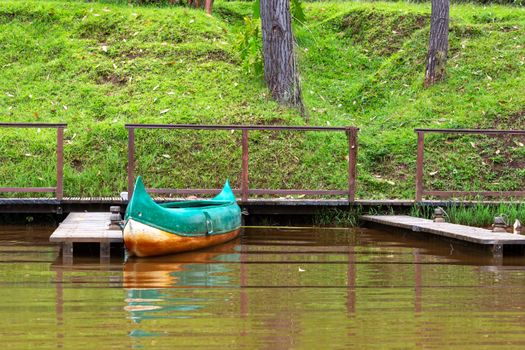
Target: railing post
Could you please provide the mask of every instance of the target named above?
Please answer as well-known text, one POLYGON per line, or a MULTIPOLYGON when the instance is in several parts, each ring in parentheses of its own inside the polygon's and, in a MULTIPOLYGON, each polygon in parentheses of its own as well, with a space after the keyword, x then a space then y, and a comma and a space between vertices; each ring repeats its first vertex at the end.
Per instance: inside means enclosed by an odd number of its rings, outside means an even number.
POLYGON ((417 131, 417 149, 416 172, 416 201, 418 202, 422 201, 423 193, 423 175, 424 153, 424 131, 417 131))
POLYGON ((248 130, 243 128, 242 133, 242 163, 241 186, 241 197, 242 201, 247 201, 248 197, 249 187, 249 179, 248 162, 249 158, 248 149, 248 130))
POLYGON ((56 168, 57 173, 56 196, 57 200, 61 200, 63 197, 63 160, 64 156, 63 145, 64 127, 58 127, 57 130, 57 170, 56 168))
POLYGON ((128 174, 128 183, 127 187, 128 193, 128 200, 130 200, 132 196, 133 192, 134 180, 134 172, 135 160, 134 156, 135 148, 135 136, 133 127, 129 127, 128 130, 128 166, 127 170, 128 174))
POLYGON ((356 179, 357 171, 356 173, 357 150, 357 128, 352 127, 347 129, 346 134, 347 132, 349 150, 348 173, 348 198, 349 202, 353 202, 355 199, 356 183, 356 179))

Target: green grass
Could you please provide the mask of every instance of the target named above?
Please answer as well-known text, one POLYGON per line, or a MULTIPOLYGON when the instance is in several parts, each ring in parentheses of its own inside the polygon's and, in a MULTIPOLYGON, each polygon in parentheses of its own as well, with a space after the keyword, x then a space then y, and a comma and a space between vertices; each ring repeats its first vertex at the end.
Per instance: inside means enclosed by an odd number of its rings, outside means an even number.
MULTIPOLYGON (((271 101, 261 80, 245 72, 235 47, 246 15, 251 13, 250 2, 216 2, 212 18, 200 10, 178 7, 143 7, 120 4, 25 0, 0 3, 0 121, 67 122, 65 157, 65 194, 75 196, 115 195, 126 188, 126 123, 306 124, 297 111, 281 108, 271 101)), ((455 128, 524 128, 525 109, 525 9, 502 6, 453 5, 451 11, 450 55, 447 81, 426 90, 423 85, 430 4, 346 2, 306 3, 307 25, 296 29, 304 98, 312 125, 359 126, 358 198, 414 198, 416 127, 455 128)), ((238 187, 240 179, 240 134, 227 132, 137 131, 137 173, 144 175, 148 187, 219 187, 226 176, 238 187)), ((250 139, 250 185, 254 187, 339 189, 346 187, 346 138, 341 134, 253 133, 250 139)), ((524 188, 525 140, 463 137, 442 137, 438 135, 427 138, 428 155, 425 171, 425 186, 432 189, 509 190, 524 188)), ((0 186, 52 186, 54 182, 54 134, 48 130, 20 131, 0 129, 0 186)))

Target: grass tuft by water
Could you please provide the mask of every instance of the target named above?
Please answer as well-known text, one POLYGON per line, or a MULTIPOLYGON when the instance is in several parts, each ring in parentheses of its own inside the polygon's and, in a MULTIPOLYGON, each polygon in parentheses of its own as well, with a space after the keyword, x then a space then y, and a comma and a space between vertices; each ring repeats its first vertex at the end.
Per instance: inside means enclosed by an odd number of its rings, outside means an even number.
POLYGON ((364 207, 359 205, 357 206, 353 206, 348 209, 324 209, 315 214, 313 218, 313 226, 330 227, 356 227, 361 226, 361 215, 394 215, 394 209, 388 206, 382 207, 364 207))

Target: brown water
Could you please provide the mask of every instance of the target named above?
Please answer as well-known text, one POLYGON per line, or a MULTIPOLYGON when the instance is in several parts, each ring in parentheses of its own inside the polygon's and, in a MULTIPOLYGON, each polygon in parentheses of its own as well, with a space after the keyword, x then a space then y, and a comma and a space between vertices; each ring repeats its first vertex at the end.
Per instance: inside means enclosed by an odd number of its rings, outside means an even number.
POLYGON ((363 229, 246 229, 241 239, 209 250, 159 258, 130 260, 112 259, 110 264, 100 264, 97 258, 75 258, 74 265, 62 265, 57 248, 47 243, 52 227, 0 227, 0 343, 3 349, 45 348, 86 349, 124 348, 315 349, 525 349, 525 258, 505 259, 502 264, 478 252, 463 253, 446 243, 425 241, 397 234, 363 229))

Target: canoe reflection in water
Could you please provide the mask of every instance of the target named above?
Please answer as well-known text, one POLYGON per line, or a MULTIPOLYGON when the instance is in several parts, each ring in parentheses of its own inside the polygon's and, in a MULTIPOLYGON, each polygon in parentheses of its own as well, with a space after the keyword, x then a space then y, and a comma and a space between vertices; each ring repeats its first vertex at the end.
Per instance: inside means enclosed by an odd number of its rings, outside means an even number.
MULTIPOLYGON (((200 297, 192 297, 192 288, 213 287, 238 287, 239 278, 234 278, 228 262, 240 262, 239 244, 240 238, 230 242, 203 250, 144 259, 140 258, 132 258, 125 263, 123 273, 123 286, 126 291, 126 305, 124 309, 130 313, 130 318, 137 323, 147 319, 189 318, 192 311, 201 309, 212 300, 200 297), (181 298, 176 296, 181 289, 185 289, 181 298)), ((220 300, 224 302, 228 300, 220 300)))

